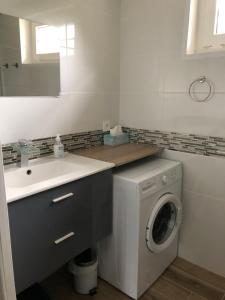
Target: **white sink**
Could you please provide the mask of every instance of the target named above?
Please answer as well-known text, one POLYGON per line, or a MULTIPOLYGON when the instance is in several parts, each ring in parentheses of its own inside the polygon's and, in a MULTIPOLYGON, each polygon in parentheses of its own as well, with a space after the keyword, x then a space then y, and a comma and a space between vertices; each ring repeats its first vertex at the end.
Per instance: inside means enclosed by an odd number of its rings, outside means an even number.
POLYGON ((5 184, 6 188, 7 202, 11 202, 31 195, 69 182, 74 181, 79 179, 114 167, 115 165, 108 163, 67 153, 63 159, 56 159, 53 157, 44 158, 31 161, 28 167, 24 168, 15 167, 5 169, 5 184))
POLYGON ((20 188, 35 184, 60 176, 70 173, 74 172, 76 167, 79 167, 74 163, 69 163, 65 161, 60 160, 56 161, 55 161, 43 163, 25 168, 19 168, 13 171, 7 172, 5 172, 5 178, 6 186, 13 188, 20 188))

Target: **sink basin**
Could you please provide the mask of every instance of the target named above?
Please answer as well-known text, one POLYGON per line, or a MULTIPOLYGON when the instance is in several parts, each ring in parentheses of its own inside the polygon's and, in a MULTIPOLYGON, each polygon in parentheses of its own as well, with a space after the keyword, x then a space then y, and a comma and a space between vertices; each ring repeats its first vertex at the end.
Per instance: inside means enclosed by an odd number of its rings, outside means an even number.
POLYGON ((31 162, 28 167, 21 168, 17 167, 6 169, 4 174, 6 190, 7 202, 11 202, 48 189, 74 181, 79 179, 114 167, 113 164, 100 161, 72 154, 66 154, 64 158, 60 159, 56 159, 52 157, 38 159, 31 162))
POLYGON ((21 188, 42 182, 57 177, 76 172, 76 171, 81 171, 80 166, 75 163, 71 163, 64 160, 55 160, 57 161, 52 161, 36 165, 30 166, 26 168, 19 168, 13 171, 5 172, 5 182, 7 187, 16 188, 21 188))

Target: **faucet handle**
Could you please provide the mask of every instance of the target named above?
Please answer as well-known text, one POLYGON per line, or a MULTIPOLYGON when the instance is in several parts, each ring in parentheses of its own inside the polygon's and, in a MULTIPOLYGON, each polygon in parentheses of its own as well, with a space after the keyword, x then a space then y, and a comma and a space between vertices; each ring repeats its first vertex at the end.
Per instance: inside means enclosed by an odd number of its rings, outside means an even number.
POLYGON ((19 139, 18 142, 18 146, 23 147, 27 147, 32 145, 32 141, 30 141, 26 139, 19 139))
POLYGON ((30 141, 25 139, 21 139, 16 143, 15 143, 13 147, 14 151, 17 151, 19 155, 25 154, 26 155, 30 154, 35 150, 36 150, 34 146, 33 145, 32 141, 30 141))
POLYGON ((40 150, 32 141, 25 139, 19 139, 18 142, 13 145, 13 150, 17 152, 19 156, 24 155, 30 155, 35 154, 37 156, 41 155, 40 154, 40 150))

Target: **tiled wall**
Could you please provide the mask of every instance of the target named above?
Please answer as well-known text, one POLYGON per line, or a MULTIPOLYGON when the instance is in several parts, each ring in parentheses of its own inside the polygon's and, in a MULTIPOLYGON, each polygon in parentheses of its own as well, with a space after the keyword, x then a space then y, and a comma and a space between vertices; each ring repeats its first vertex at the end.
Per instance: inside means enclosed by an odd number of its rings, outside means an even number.
POLYGON ((0 105, 0 139, 3 144, 14 142, 20 138, 33 139, 53 136, 58 133, 62 134, 102 129, 103 120, 110 120, 112 126, 118 123, 119 109, 119 75, 120 7, 120 0, 52 0, 39 1, 33 0, 20 0, 17 6, 17 0, 0 0, 0 12, 8 14, 18 16, 46 24, 52 24, 64 28, 68 25, 75 30, 74 40, 69 40, 65 45, 69 48, 63 48, 61 53, 60 70, 61 88, 62 96, 59 98, 39 97, 1 98, 0 105))
MULTIPOLYGON (((185 23, 186 9, 191 1, 181 0, 172 0, 168 1, 162 0, 122 0, 121 21, 121 53, 120 116, 120 123, 125 126, 136 128, 174 132, 191 133, 199 135, 225 137, 225 87, 224 83, 225 73, 225 55, 198 59, 184 56, 185 23), (188 93, 190 83, 201 75, 207 76, 214 83, 214 95, 210 101, 203 103, 197 103, 191 100, 188 93)), ((208 92, 207 85, 196 87, 196 91, 208 92)))
POLYGON ((183 195, 182 199, 183 205, 183 219, 180 236, 179 251, 179 256, 200 266, 225 277, 225 259, 224 255, 225 251, 225 220, 224 216, 225 208, 225 186, 224 182, 225 174, 225 159, 218 157, 198 155, 187 153, 172 151, 168 150, 163 152, 163 157, 168 159, 180 161, 183 167, 183 195))
MULTIPOLYGON (((103 143, 103 131, 90 131, 89 132, 77 133, 65 135, 61 136, 61 139, 64 145, 66 151, 72 151, 77 149, 86 148, 99 145, 103 143)), ((34 140, 32 142, 33 149, 30 158, 33 159, 53 154, 53 146, 55 141, 55 137, 51 137, 47 138, 34 140)), ((15 163, 19 161, 20 157, 17 152, 15 148, 16 144, 14 143, 3 145, 3 156, 4 164, 6 165, 15 163)))
POLYGON ((149 130, 130 128, 124 128, 125 131, 129 133, 130 138, 130 142, 139 143, 148 143, 160 146, 166 149, 184 152, 197 154, 211 156, 225 156, 225 138, 209 136, 198 135, 192 134, 185 134, 174 132, 169 132, 154 130, 149 130))

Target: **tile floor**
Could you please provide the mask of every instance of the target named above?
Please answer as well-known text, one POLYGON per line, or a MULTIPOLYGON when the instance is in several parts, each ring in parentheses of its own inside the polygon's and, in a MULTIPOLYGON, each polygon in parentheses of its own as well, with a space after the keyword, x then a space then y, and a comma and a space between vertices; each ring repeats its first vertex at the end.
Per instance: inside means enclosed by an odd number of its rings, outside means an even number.
MULTIPOLYGON (((178 257, 174 262, 147 292, 142 296, 140 300, 225 300, 225 278, 212 273, 188 262, 178 257)), ((88 299, 97 300, 128 300, 130 298, 108 284, 100 279, 99 284, 98 293, 94 296, 82 296, 75 293, 72 286, 72 282, 70 277, 65 270, 61 270, 42 283, 42 285, 53 300, 90 300, 88 299)))

